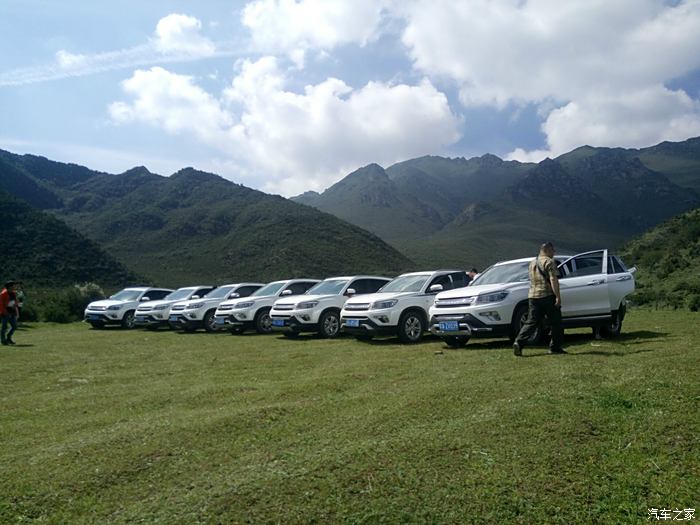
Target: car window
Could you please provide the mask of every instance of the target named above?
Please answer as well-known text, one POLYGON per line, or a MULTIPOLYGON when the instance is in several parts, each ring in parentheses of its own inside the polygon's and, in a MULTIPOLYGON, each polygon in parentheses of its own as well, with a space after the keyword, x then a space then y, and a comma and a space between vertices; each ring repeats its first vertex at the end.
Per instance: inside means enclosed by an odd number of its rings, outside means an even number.
POLYGON ((435 285, 442 285, 442 290, 448 290, 452 289, 452 283, 448 274, 447 274, 436 277, 432 280, 427 288, 428 291, 430 291, 431 287, 435 285))
POLYGON ((627 267, 624 264, 619 257, 615 256, 613 256, 613 262, 615 266, 615 273, 624 273, 628 271, 627 267))
POLYGON ((466 273, 467 272, 455 272, 449 275, 452 281, 453 288, 459 288, 466 287, 469 283, 470 280, 466 273))
POLYGON ((208 294, 208 293, 214 289, 213 287, 203 287, 199 289, 192 295, 197 295, 201 298, 208 294))
POLYGON ((171 293, 170 291, 162 290, 150 290, 146 292, 145 296, 146 296, 151 300, 158 300, 162 299, 171 293))
MULTIPOLYGON (((348 289, 352 289, 355 290, 355 295, 359 295, 369 293, 369 288, 370 288, 368 279, 356 279, 350 283, 348 289)), ((347 291, 346 294, 347 296, 347 291)))
POLYGON ((236 288, 236 293, 238 293, 240 298, 241 297, 248 297, 262 287, 260 286, 254 286, 250 285, 252 286, 242 286, 237 289, 236 288))
POLYGON ((565 278, 569 278, 576 277, 599 274, 602 273, 603 261, 603 252, 601 251, 581 255, 573 258, 563 265, 562 264, 563 274, 560 270, 560 277, 565 278))
POLYGON ((290 285, 285 289, 291 290, 292 295, 297 295, 305 293, 309 289, 317 283, 310 282, 298 282, 290 285))
POLYGON ((365 293, 374 293, 376 292, 386 284, 390 281, 388 281, 377 279, 368 279, 367 282, 367 292, 365 293))
POLYGON ((524 282, 529 281, 529 274, 528 270, 529 262, 520 262, 506 263, 492 266, 477 276, 471 286, 524 282))

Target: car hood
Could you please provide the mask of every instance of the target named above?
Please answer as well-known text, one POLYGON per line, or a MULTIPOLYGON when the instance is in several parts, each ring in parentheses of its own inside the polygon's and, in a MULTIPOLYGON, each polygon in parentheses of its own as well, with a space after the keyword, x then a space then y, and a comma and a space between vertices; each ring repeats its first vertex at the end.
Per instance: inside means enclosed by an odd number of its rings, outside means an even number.
POLYGON ((352 304, 363 304, 394 299, 402 297, 421 295, 419 292, 388 292, 382 293, 366 294, 349 299, 345 304, 347 305, 352 304))
POLYGON ((342 298, 343 296, 339 294, 311 295, 302 294, 302 295, 293 296, 292 298, 286 297, 278 299, 275 303, 275 305, 279 304, 290 305, 296 305, 302 302, 319 301, 330 299, 342 298))
POLYGON ((239 303, 255 301, 255 302, 269 300, 275 300, 279 296, 271 295, 269 296, 255 296, 257 297, 250 296, 245 298, 241 298, 233 300, 229 300, 222 302, 219 306, 235 305, 239 303))
POLYGON ((88 308, 93 307, 103 307, 108 308, 106 307, 117 305, 121 306, 127 304, 132 301, 124 301, 112 300, 106 299, 108 300, 101 300, 92 302, 88 304, 88 308))
POLYGON ((501 283, 485 285, 478 285, 459 288, 438 293, 435 299, 447 299, 463 297, 468 297, 496 292, 504 290, 510 290, 529 287, 529 282, 516 282, 514 283, 501 283))
POLYGON ((198 299, 193 299, 182 301, 178 301, 171 306, 184 306, 186 307, 192 304, 201 303, 211 303, 222 302, 221 299, 210 299, 212 298, 207 299, 206 296, 198 299))
POLYGON ((157 306, 162 305, 171 305, 175 303, 175 301, 163 300, 154 300, 152 301, 148 301, 140 303, 138 308, 137 309, 143 306, 146 306, 151 308, 151 309, 157 306))

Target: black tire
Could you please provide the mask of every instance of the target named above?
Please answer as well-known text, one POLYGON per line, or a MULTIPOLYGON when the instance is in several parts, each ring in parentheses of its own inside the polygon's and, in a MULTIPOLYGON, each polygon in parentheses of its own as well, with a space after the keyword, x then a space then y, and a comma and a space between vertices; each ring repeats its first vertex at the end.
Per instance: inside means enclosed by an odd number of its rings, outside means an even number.
POLYGON ((256 330, 259 334, 267 334, 272 333, 271 319, 269 314, 271 309, 267 309, 261 310, 256 313, 254 321, 256 330))
POLYGON ((623 321, 626 314, 626 306, 623 304, 621 304, 618 310, 613 315, 612 319, 610 323, 600 328, 600 336, 607 338, 614 338, 620 335, 622 328, 623 321))
MULTIPOLYGON (((512 344, 520 332, 521 329, 527 319, 528 313, 528 306, 526 303, 525 305, 521 305, 516 308, 513 315, 509 335, 509 339, 512 344)), ((533 335, 527 342, 529 344, 535 344, 542 343, 545 337, 545 334, 543 328, 539 326, 533 335)))
POLYGON ((419 342, 425 331, 426 322, 425 321, 425 317, 421 312, 414 310, 409 310, 401 315, 398 326, 398 336, 402 343, 411 344, 419 342))
POLYGON ((103 329, 105 325, 104 324, 103 322, 98 321, 89 322, 94 329, 103 329))
POLYGON ((131 329, 135 328, 135 320, 134 311, 129 311, 124 314, 124 316, 122 319, 121 324, 122 328, 127 329, 131 329))
POLYGON ((453 348, 462 348, 466 345, 470 338, 469 336, 449 336, 442 338, 448 347, 453 348))
POLYGON ((338 311, 328 310, 322 314, 319 320, 319 332, 321 336, 328 339, 337 338, 340 334, 340 317, 338 311))
POLYGON ((206 332, 216 332, 216 322, 215 315, 216 309, 211 310, 206 312, 203 318, 203 325, 206 332))

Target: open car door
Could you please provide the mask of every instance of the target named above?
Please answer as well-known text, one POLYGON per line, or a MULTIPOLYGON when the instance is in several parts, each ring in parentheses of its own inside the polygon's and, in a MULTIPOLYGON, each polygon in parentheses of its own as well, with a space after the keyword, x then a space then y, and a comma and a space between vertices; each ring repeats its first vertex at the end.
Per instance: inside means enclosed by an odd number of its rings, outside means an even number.
POLYGON ((576 255, 559 265, 559 279, 562 302, 562 318, 579 318, 603 316, 609 316, 611 311, 607 272, 608 258, 608 250, 597 250, 576 255))

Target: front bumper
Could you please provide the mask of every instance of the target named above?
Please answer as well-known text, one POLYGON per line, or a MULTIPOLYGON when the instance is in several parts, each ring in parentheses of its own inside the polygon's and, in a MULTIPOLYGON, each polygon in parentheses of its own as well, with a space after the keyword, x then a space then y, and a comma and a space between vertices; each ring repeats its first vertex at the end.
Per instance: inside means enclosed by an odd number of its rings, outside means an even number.
POLYGON ((430 331, 435 335, 441 337, 459 336, 476 337, 499 337, 509 335, 510 324, 487 324, 470 314, 440 314, 438 315, 433 315, 430 320, 430 331))
POLYGON ((348 315, 346 316, 341 316, 341 332, 356 335, 393 335, 397 333, 397 325, 385 324, 380 324, 368 316, 356 315, 348 315))
POLYGON ((101 312, 85 312, 84 317, 85 322, 93 323, 97 322, 105 324, 116 323, 120 323, 124 314, 118 311, 113 313, 101 312))
POLYGON ((238 328, 248 328, 254 326, 254 320, 242 320, 237 318, 231 314, 224 315, 215 315, 215 329, 219 331, 230 330, 238 328))
POLYGON ((166 314, 140 314, 137 312, 134 317, 134 325, 136 326, 149 327, 165 325, 168 323, 168 318, 166 314))
POLYGON ((168 323, 174 328, 195 328, 203 326, 203 320, 196 317, 189 317, 186 313, 180 312, 176 314, 171 314, 168 318, 168 323))
POLYGON ((296 315, 281 315, 275 314, 271 316, 271 327, 273 331, 278 332, 289 333, 312 332, 317 332, 320 330, 318 323, 310 322, 301 319, 296 315))

